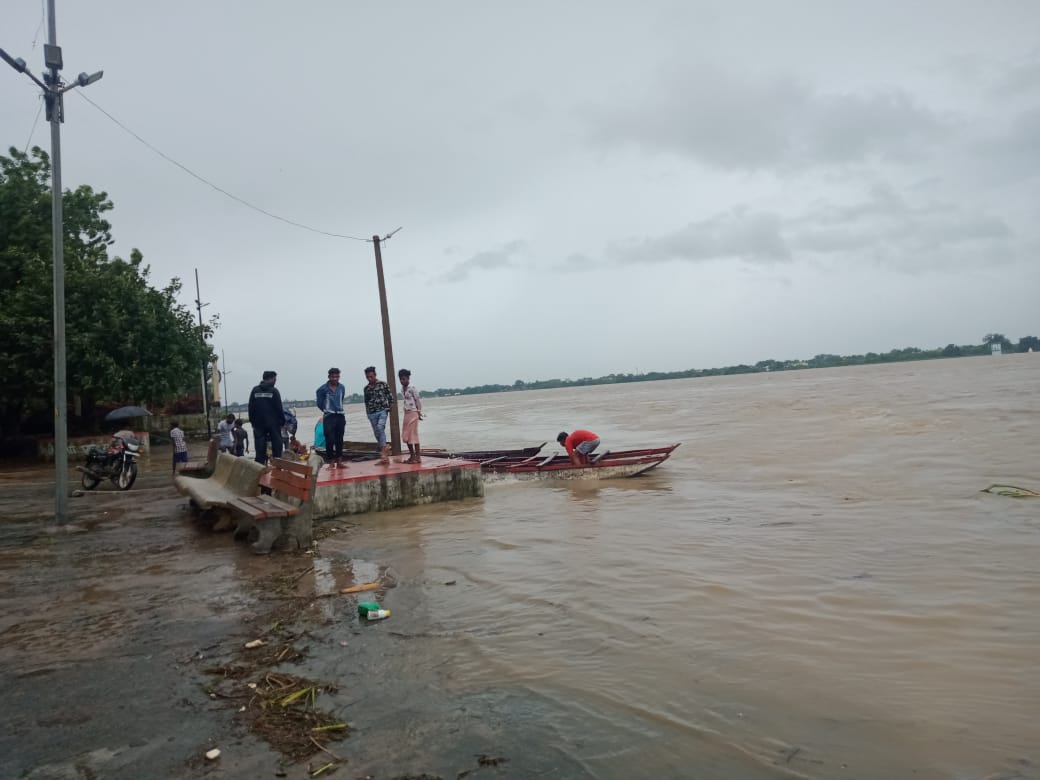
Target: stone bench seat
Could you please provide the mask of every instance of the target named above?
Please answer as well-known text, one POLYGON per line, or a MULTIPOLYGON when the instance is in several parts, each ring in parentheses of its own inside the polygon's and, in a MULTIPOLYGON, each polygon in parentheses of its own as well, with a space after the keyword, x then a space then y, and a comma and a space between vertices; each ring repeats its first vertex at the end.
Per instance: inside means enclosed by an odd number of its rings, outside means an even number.
POLYGON ((257 496, 259 492, 259 480, 267 468, 250 458, 240 457, 221 452, 217 454, 212 474, 204 478, 178 474, 174 480, 175 488, 183 495, 187 495, 194 507, 205 513, 214 510, 228 509, 232 501, 238 498, 257 496))
POLYGON ((219 448, 219 437, 212 437, 209 442, 206 459, 202 461, 196 460, 180 464, 176 471, 177 473, 192 477, 205 478, 211 476, 215 467, 215 463, 219 448))

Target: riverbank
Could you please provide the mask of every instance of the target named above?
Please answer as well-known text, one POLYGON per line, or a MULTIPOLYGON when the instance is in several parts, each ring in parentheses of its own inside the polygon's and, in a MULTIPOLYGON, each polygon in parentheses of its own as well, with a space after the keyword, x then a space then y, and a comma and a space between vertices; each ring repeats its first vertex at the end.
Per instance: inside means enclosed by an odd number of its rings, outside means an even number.
MULTIPOLYGON (((352 761, 351 731, 364 717, 365 696, 378 696, 384 675, 374 660, 393 658, 392 622, 361 626, 356 615, 357 597, 338 592, 361 581, 380 580, 382 589, 361 595, 383 599, 396 582, 386 568, 345 556, 346 538, 326 555, 319 540, 309 552, 257 557, 227 534, 212 534, 195 525, 185 499, 173 490, 163 462, 147 464, 133 490, 120 492, 106 486, 70 498, 70 522, 61 528, 52 525, 53 482, 46 468, 14 469, 3 476, 0 503, 0 661, 8 701, 0 718, 0 776, 28 778, 251 777, 272 776, 296 778, 323 776, 419 777, 426 770, 412 772, 415 756, 387 757, 383 764, 352 761), (328 667, 352 657, 365 664, 363 675, 329 674, 328 667), (221 755, 212 761, 204 756, 216 748, 221 755)), ((459 757, 459 771, 481 768, 489 776, 500 757, 479 754, 459 757)), ((318 529, 318 539, 349 535, 351 526, 333 522, 318 529)))

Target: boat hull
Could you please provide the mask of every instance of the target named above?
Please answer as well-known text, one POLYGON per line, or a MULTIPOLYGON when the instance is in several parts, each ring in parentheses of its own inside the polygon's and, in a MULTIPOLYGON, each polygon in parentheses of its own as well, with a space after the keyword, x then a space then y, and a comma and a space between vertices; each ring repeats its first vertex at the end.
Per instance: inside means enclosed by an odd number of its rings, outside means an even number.
POLYGON ((667 447, 602 453, 587 465, 575 466, 567 455, 555 455, 544 458, 533 456, 523 458, 516 456, 494 458, 481 463, 486 481, 513 480, 577 480, 631 478, 647 473, 665 461, 680 444, 675 444, 667 447))

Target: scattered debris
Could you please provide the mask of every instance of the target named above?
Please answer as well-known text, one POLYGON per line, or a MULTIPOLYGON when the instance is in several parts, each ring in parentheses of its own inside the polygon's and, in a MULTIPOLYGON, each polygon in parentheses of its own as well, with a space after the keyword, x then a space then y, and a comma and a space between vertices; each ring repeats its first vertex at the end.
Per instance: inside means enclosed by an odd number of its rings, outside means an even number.
POLYGON ((340 593, 345 594, 349 594, 378 589, 382 586, 379 582, 370 582, 358 585, 357 585, 342 589, 340 593))
POLYGON ((220 757, 221 753, 222 752, 218 749, 215 748, 208 751, 205 755, 206 759, 210 760, 214 760, 220 757))
POLYGON ((988 487, 980 491, 1003 496, 1017 498, 1021 498, 1040 497, 1040 493, 1029 489, 1003 484, 993 484, 988 487))
POLYGON ((450 580, 452 581, 447 581, 443 584, 446 586, 452 586, 456 585, 457 581, 455 580, 450 580))
POLYGON ((209 668, 207 672, 222 678, 207 691, 213 697, 227 700, 252 732, 293 761, 307 760, 322 751, 333 761, 308 772, 313 776, 319 771, 329 775, 346 761, 327 748, 329 742, 343 739, 349 735, 351 729, 342 716, 320 709, 319 704, 322 693, 335 690, 334 686, 310 680, 276 670, 279 665, 303 659, 307 647, 295 645, 306 634, 294 628, 294 623, 314 600, 309 596, 291 596, 303 576, 299 572, 275 575, 257 585, 261 593, 280 592, 286 597, 279 605, 260 616, 260 638, 233 647, 234 662, 209 668))
POLYGON ((461 780, 476 772, 483 767, 497 767, 509 761, 507 757, 492 757, 485 754, 477 754, 477 769, 470 769, 459 772, 456 776, 456 780, 461 780))

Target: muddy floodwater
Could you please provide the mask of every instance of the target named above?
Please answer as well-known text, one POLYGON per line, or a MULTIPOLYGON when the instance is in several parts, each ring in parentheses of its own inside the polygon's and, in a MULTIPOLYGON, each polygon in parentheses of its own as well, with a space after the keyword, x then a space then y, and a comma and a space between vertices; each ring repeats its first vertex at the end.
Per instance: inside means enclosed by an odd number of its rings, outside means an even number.
MULTIPOLYGON (((83 518, 74 532, 45 532, 25 507, 46 498, 47 472, 37 469, 4 479, 0 535, 0 668, 6 698, 0 721, 0 777, 213 777, 308 776, 305 765, 285 766, 274 751, 236 722, 236 709, 206 696, 202 656, 225 654, 254 635, 265 608, 254 583, 279 571, 297 576, 298 592, 320 594, 378 577, 391 619, 359 626, 353 597, 319 599, 307 611, 307 653, 287 671, 338 685, 325 702, 354 729, 334 750, 348 760, 333 776, 549 777, 572 778, 1040 778, 1040 501, 979 492, 996 482, 1040 490, 1040 355, 1024 354, 427 400, 422 444, 452 448, 517 447, 553 441, 558 430, 592 428, 610 449, 683 442, 671 459, 648 477, 599 483, 495 483, 482 499, 328 521, 316 555, 257 558, 226 536, 199 531, 165 481, 166 453, 157 450, 135 489, 71 499, 83 518), (216 766, 198 758, 213 745, 224 753, 216 766), (474 756, 502 758, 496 766, 478 764, 474 756)), ((371 436, 361 407, 347 408, 347 438, 371 436)))

